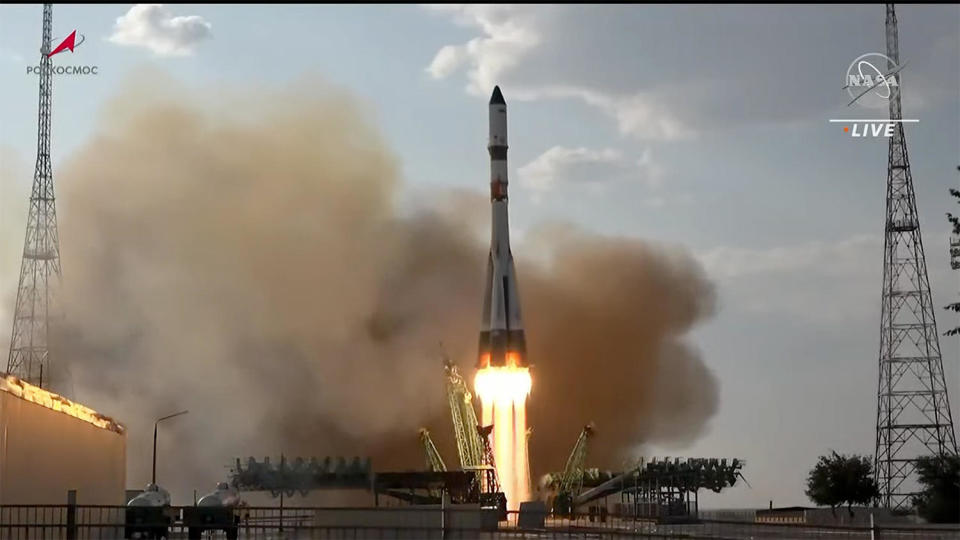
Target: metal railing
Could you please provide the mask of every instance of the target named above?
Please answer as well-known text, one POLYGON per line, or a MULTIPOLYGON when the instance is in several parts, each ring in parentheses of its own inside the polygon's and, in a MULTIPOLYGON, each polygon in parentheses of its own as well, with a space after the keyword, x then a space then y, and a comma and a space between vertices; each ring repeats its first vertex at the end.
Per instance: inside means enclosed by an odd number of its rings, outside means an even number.
POLYGON ((544 515, 543 528, 522 528, 518 526, 518 512, 508 512, 508 520, 497 523, 495 511, 457 508, 382 507, 378 508, 241 507, 204 521, 202 507, 172 507, 131 513, 128 507, 114 506, 49 505, 0 505, 0 540, 62 539, 67 540, 109 540, 163 535, 170 539, 248 539, 269 540, 292 539, 487 539, 492 540, 522 538, 558 539, 642 538, 685 539, 767 539, 960 540, 960 525, 934 526, 877 525, 872 527, 771 523, 734 520, 703 519, 672 523, 626 516, 581 514, 568 518, 544 515))

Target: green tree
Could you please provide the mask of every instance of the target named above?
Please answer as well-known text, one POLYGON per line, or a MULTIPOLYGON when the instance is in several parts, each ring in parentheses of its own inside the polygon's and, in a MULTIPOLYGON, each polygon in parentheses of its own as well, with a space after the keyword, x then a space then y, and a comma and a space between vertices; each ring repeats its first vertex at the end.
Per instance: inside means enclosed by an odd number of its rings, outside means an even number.
POLYGON ((960 456, 950 454, 939 456, 926 456, 918 459, 916 469, 918 476, 918 480, 922 487, 921 494, 913 498, 913 502, 920 516, 932 523, 955 523, 960 522, 960 456))
MULTIPOLYGON (((952 226, 952 235, 950 243, 951 268, 955 270, 960 270, 960 216, 956 216, 948 212, 947 217, 952 226)), ((955 302, 944 307, 947 310, 960 313, 960 302, 955 302)), ((950 336, 960 334, 960 326, 945 331, 945 335, 950 336)), ((950 194, 957 199, 960 204, 960 190, 954 189, 950 189, 950 194)))
POLYGON ((808 476, 806 494, 817 506, 829 506, 836 517, 836 507, 845 503, 851 516, 853 516, 852 505, 857 504, 868 505, 880 495, 873 474, 871 458, 856 455, 846 456, 831 450, 831 455, 821 456, 808 476))

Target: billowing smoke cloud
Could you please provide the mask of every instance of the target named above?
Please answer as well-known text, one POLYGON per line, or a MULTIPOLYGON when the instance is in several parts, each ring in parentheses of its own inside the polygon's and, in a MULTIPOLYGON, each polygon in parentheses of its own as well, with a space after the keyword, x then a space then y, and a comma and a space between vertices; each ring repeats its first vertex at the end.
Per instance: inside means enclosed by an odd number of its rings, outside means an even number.
POLYGON ((535 377, 529 406, 533 430, 530 453, 542 462, 534 465, 560 471, 582 426, 589 421, 596 422, 596 436, 589 449, 590 466, 617 468, 638 455, 632 452, 637 443, 659 441, 679 444, 692 441, 716 408, 717 393, 715 380, 696 352, 679 338, 713 309, 713 291, 698 265, 684 252, 629 239, 611 239, 569 232, 537 237, 553 251, 549 270, 519 275, 525 303, 535 377))
MULTIPOLYGON (((96 135, 69 160, 59 174, 66 323, 55 351, 73 381, 65 387, 79 399, 128 424, 129 485, 147 481, 153 419, 184 408, 191 413, 162 426, 160 474, 178 499, 224 478, 232 457, 274 455, 371 455, 377 470, 421 469, 424 461, 415 430, 428 425, 450 464, 456 463, 437 347, 439 341, 472 379, 486 246, 464 214, 484 215, 484 196, 453 194, 437 198, 469 211, 452 212, 444 207, 398 212, 399 164, 358 102, 324 85, 310 81, 286 90, 202 97, 183 90, 126 91, 106 110, 96 135)), ((713 309, 713 291, 699 267, 688 254, 634 240, 602 238, 564 228, 545 228, 518 244, 516 253, 531 358, 536 365, 531 406, 533 472, 559 469, 583 422, 595 421, 598 429, 590 464, 614 468, 642 442, 687 442, 699 434, 716 407, 716 383, 696 352, 682 341, 685 332, 713 309)))

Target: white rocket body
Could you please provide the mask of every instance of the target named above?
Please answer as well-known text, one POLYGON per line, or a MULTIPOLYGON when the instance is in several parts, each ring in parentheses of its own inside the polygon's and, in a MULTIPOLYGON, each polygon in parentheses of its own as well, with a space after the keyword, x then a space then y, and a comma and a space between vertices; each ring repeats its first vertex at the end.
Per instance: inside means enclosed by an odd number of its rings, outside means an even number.
POLYGON ((492 231, 487 271, 477 367, 481 369, 488 367, 528 367, 528 363, 515 268, 510 246, 508 217, 507 114, 506 104, 499 87, 495 87, 489 105, 489 138, 488 149, 491 160, 491 180, 492 231))

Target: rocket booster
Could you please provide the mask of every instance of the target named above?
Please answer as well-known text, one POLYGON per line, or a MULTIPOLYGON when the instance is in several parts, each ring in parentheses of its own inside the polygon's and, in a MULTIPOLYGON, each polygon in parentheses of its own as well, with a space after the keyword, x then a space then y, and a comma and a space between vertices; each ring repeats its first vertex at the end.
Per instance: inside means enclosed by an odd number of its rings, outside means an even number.
POLYGON ((490 169, 491 175, 490 183, 492 214, 492 231, 486 278, 477 367, 481 369, 488 367, 528 367, 528 363, 514 262, 510 248, 507 200, 507 107, 499 86, 494 88, 489 104, 489 138, 488 149, 491 161, 490 169))

